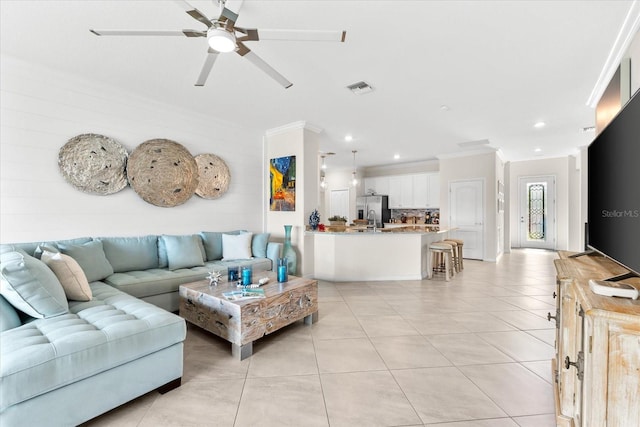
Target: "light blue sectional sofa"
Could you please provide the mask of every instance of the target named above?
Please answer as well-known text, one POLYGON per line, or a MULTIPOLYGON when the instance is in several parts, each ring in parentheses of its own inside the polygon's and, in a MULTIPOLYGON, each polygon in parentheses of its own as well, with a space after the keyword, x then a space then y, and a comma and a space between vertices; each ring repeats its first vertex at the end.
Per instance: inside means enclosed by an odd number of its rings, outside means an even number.
POLYGON ((209 271, 216 270, 225 275, 229 266, 252 265, 256 272, 272 269, 281 253, 282 244, 268 241, 269 235, 235 231, 226 233, 212 232, 178 236, 103 237, 0 245, 1 294, 0 305, 0 426, 75 426, 155 389, 165 392, 180 385, 183 367, 183 342, 186 336, 185 320, 170 312, 178 310, 178 285, 205 278, 209 271), (64 274, 48 262, 53 258, 61 261, 62 257, 72 257, 71 263, 63 261, 64 274))

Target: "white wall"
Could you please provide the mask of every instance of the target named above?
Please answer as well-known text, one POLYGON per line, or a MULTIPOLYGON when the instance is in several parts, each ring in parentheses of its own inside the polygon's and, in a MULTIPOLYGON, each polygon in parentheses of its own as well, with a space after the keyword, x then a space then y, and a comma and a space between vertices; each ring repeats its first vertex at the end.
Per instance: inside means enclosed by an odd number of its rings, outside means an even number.
MULTIPOLYGON (((305 122, 298 122, 275 129, 268 130, 264 138, 265 152, 263 162, 266 166, 270 159, 287 156, 296 156, 296 204, 295 211, 290 212, 278 211, 270 211, 267 198, 264 207, 266 211, 266 222, 265 229, 273 235, 276 240, 284 240, 284 225, 289 224, 293 226, 291 239, 298 256, 296 275, 311 275, 313 271, 313 247, 312 240, 306 239, 304 234, 308 219, 313 209, 317 209, 320 203, 319 196, 319 169, 318 158, 319 140, 318 131, 307 128, 305 122)), ((269 169, 265 168, 263 192, 268 198, 269 186, 269 169)))
POLYGON ((580 228, 580 205, 576 197, 581 191, 576 191, 570 196, 569 191, 579 186, 578 182, 580 178, 575 166, 575 159, 570 161, 569 157, 511 162, 509 179, 511 184, 509 197, 510 203, 510 213, 509 224, 511 233, 511 247, 519 247, 518 234, 518 181, 519 177, 528 176, 553 175, 556 179, 556 214, 557 218, 556 231, 556 250, 579 250, 580 237, 574 235, 580 228), (570 209, 570 203, 577 204, 570 209))
POLYGON ((16 242, 106 235, 181 234, 204 230, 219 231, 241 228, 257 231, 262 229, 265 196, 262 190, 262 162, 261 131, 244 128, 145 99, 75 76, 62 74, 4 56, 1 60, 0 100, 0 242, 16 242), (195 195, 184 204, 173 208, 158 207, 145 202, 129 187, 115 194, 107 196, 90 195, 74 189, 60 174, 57 165, 58 151, 70 138, 83 133, 105 134, 123 144, 129 152, 144 141, 155 138, 166 138, 181 143, 193 154, 212 153, 221 157, 230 168, 231 178, 229 191, 218 200, 204 200, 195 195))
POLYGON ((485 208, 484 215, 485 219, 484 228, 484 261, 496 261, 499 256, 497 237, 498 233, 497 218, 497 162, 500 162, 500 168, 504 167, 496 152, 471 155, 460 157, 440 157, 440 203, 441 223, 446 228, 449 223, 449 186, 450 182, 463 180, 480 179, 484 180, 484 202, 485 208))

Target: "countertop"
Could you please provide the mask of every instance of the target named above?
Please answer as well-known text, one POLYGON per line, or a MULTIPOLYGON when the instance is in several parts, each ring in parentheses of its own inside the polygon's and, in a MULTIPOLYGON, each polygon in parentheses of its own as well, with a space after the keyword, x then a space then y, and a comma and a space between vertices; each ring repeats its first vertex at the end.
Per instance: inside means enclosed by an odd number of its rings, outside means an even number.
POLYGON ((370 231, 372 230, 365 227, 349 227, 343 232, 335 232, 307 231, 305 233, 323 235, 337 235, 356 236, 390 234, 439 234, 446 233, 454 229, 446 229, 446 228, 435 230, 430 227, 425 227, 425 224, 420 225, 416 224, 417 225, 407 225, 406 227, 386 228, 378 228, 376 232, 370 231))

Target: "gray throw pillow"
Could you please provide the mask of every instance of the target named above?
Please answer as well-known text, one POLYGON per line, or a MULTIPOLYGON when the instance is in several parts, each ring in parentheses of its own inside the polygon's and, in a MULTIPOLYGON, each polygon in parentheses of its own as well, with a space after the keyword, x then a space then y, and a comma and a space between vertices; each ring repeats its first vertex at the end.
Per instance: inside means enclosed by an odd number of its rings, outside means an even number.
POLYGON ((170 236, 164 235, 160 236, 166 251, 169 269, 174 270, 182 268, 186 268, 204 265, 203 249, 200 236, 194 235, 170 236))
POLYGON ((81 245, 75 245, 58 243, 58 247, 62 253, 70 256, 76 260, 86 275, 88 282, 92 282, 101 280, 115 273, 113 268, 106 257, 101 241, 92 241, 81 245))
POLYGON ((0 256, 0 271, 1 275, 0 288, 0 293, 12 306, 34 318, 44 318, 58 316, 68 312, 68 303, 62 286, 53 272, 41 261, 21 251, 6 252, 0 256))

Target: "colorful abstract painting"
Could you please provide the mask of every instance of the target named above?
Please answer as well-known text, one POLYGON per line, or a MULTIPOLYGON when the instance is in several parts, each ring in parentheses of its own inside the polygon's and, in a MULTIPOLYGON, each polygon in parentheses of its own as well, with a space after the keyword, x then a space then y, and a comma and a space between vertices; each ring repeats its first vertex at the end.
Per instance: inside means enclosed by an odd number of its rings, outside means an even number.
POLYGON ((270 161, 270 211, 295 211, 296 167, 296 156, 288 156, 272 159, 270 161))

